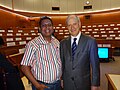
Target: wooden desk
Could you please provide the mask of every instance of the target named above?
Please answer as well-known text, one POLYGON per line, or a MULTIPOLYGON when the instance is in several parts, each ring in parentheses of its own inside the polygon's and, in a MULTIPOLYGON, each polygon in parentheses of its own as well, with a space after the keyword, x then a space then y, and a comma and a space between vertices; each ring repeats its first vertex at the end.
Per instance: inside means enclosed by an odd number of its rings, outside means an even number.
POLYGON ((18 54, 9 55, 8 58, 13 64, 21 65, 20 64, 20 63, 24 54, 25 53, 16 53, 18 54))
POLYGON ((120 90, 120 75, 114 74, 106 74, 106 75, 108 82, 108 90, 120 90))
POLYGON ((8 56, 8 60, 15 66, 17 66, 20 71, 20 76, 23 77, 24 75, 21 70, 20 67, 20 63, 24 54, 25 53, 18 53, 16 54, 10 55, 8 56))

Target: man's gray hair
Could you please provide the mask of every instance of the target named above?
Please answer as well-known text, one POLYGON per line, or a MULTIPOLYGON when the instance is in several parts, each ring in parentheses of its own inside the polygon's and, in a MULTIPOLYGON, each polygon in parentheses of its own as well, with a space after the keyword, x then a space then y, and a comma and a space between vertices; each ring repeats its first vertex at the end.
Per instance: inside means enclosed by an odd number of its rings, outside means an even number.
POLYGON ((73 17, 75 17, 75 18, 80 24, 80 18, 78 16, 74 15, 69 15, 66 20, 66 24, 68 24, 69 19, 73 17))

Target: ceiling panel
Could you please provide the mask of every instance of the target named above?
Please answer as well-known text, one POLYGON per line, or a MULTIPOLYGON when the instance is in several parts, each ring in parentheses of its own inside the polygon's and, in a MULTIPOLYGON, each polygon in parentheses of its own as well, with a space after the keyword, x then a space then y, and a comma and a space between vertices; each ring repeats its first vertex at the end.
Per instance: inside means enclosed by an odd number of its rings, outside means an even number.
POLYGON ((25 10, 24 7, 24 2, 23 1, 25 0, 14 0, 14 9, 21 10, 25 10))
POLYGON ((83 11, 83 7, 84 3, 82 2, 85 0, 76 0, 76 12, 78 12, 83 11))
POLYGON ((110 0, 111 2, 111 8, 120 7, 120 0, 110 0))
POLYGON ((41 0, 34 0, 34 11, 40 12, 43 11, 43 7, 42 9, 43 5, 43 1, 41 0))
POLYGON ((12 0, 0 0, 0 4, 6 6, 10 8, 12 8, 12 0))
POLYGON ((120 9, 120 0, 4 0, 0 0, 0 4, 1 4, 8 7, 12 8, 12 1, 13 1, 14 8, 16 11, 16 9, 28 11, 44 12, 48 13, 46 12, 51 13, 64 13, 68 14, 66 13, 77 12, 85 12, 89 11, 100 10, 114 8, 119 7, 120 9), (86 1, 90 1, 90 4, 88 5, 92 5, 92 9, 85 10, 82 8, 86 5, 86 1), (60 7, 60 11, 52 11, 52 7, 60 7))
POLYGON ((67 4, 69 3, 66 3, 70 0, 60 0, 60 12, 64 12, 62 13, 67 12, 67 4))
POLYGON ((24 9, 30 11, 34 11, 34 0, 26 0, 22 1, 24 2, 24 9))
POLYGON ((101 0, 102 4, 101 3, 101 8, 99 9, 109 9, 111 6, 111 0, 101 0))
POLYGON ((43 1, 42 5, 43 3, 42 9, 43 11, 41 12, 51 12, 52 11, 51 0, 43 0, 43 1))
POLYGON ((76 0, 69 0, 68 5, 67 3, 68 8, 67 6, 68 9, 67 12, 75 12, 76 10, 76 0))
POLYGON ((93 0, 92 3, 92 10, 100 10, 102 6, 102 0, 98 0, 96 3, 96 0, 93 0))

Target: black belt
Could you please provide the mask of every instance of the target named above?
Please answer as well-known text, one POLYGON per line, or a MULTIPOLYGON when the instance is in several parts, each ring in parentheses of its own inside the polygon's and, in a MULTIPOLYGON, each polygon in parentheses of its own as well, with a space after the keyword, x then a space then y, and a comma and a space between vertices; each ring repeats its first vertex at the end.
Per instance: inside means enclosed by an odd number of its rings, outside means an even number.
POLYGON ((52 83, 47 83, 42 81, 36 80, 39 82, 43 84, 50 85, 54 85, 59 83, 61 81, 59 80, 58 80, 52 83))

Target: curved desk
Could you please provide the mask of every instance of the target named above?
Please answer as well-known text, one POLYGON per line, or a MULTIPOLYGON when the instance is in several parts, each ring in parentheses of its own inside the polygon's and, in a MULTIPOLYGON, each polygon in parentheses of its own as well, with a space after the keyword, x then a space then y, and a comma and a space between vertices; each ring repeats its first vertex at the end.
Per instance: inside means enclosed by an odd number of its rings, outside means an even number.
POLYGON ((120 90, 120 75, 114 74, 106 74, 106 75, 108 82, 108 90, 120 90))

